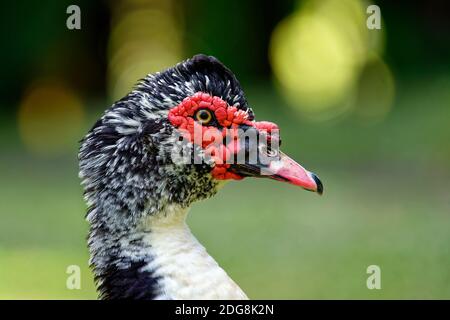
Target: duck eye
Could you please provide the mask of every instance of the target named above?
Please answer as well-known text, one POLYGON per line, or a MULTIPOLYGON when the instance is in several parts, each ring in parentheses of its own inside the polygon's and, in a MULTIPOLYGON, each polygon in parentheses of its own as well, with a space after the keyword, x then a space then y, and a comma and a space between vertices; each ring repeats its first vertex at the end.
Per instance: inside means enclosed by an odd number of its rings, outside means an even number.
POLYGON ((202 124, 206 124, 210 122, 212 118, 212 115, 210 111, 205 109, 201 109, 200 111, 199 109, 195 115, 196 120, 202 124))

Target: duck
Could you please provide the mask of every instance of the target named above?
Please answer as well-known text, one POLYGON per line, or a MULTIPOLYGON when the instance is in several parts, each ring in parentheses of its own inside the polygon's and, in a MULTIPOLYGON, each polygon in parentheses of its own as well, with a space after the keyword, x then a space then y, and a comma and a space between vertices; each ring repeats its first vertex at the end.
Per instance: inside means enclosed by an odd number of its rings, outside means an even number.
POLYGON ((79 152, 79 175, 88 209, 86 219, 89 225, 88 244, 91 267, 100 299, 177 300, 209 299, 240 300, 249 299, 244 292, 207 252, 191 232, 185 221, 192 203, 213 197, 225 183, 251 177, 266 178, 288 183, 319 194, 323 193, 323 186, 318 176, 304 168, 278 149, 281 143, 278 125, 268 121, 256 121, 254 114, 235 75, 215 57, 199 54, 163 71, 148 75, 137 83, 131 92, 110 106, 81 140, 79 152))

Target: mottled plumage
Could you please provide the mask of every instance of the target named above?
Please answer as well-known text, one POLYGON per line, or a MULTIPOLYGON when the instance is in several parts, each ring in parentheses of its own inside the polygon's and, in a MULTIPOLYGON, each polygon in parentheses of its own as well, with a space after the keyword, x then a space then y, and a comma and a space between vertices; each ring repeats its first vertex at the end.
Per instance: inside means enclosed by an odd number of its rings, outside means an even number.
POLYGON ((149 75, 139 83, 133 91, 108 109, 83 140, 79 154, 80 174, 85 191, 85 198, 89 206, 87 217, 90 224, 89 244, 91 255, 91 263, 97 280, 102 298, 153 298, 158 296, 156 288, 159 279, 153 276, 153 270, 143 271, 146 265, 153 260, 151 246, 143 241, 148 232, 142 230, 143 219, 147 217, 166 214, 167 206, 186 208, 194 201, 210 197, 217 192, 218 181, 214 181, 208 173, 210 169, 207 164, 177 165, 171 161, 170 152, 173 148, 173 128, 167 120, 167 114, 170 108, 178 104, 186 97, 202 91, 218 96, 244 110, 249 109, 242 90, 233 74, 216 59, 202 55, 198 55, 191 59, 183 62, 163 72, 149 75), (145 293, 140 292, 137 288, 145 288, 145 293))
MULTIPOLYGON (((270 163, 243 164, 219 167, 217 161, 206 157, 201 144, 179 142, 180 132, 168 119, 168 112, 177 106, 176 121, 194 122, 193 115, 181 112, 183 100, 193 110, 197 108, 196 102, 203 97, 225 106, 220 110, 223 124, 230 123, 229 119, 235 117, 235 125, 242 123, 243 130, 252 130, 265 137, 269 134, 265 129, 277 129, 277 125, 266 122, 255 123, 253 112, 248 106, 243 91, 234 75, 214 57, 198 55, 162 72, 146 76, 130 93, 107 109, 82 141, 79 155, 80 175, 88 208, 87 219, 90 225, 88 244, 91 256, 90 262, 97 282, 100 298, 107 299, 244 299, 248 298, 207 253, 190 232, 185 222, 189 206, 194 202, 215 195, 224 177, 261 176, 262 167, 272 173, 264 176, 294 184, 320 193, 322 187, 317 177, 280 152, 273 152, 259 142, 252 146, 261 154, 276 154, 270 163), (202 161, 197 164, 174 161, 173 152, 187 147, 198 150, 202 161), (214 176, 210 172, 215 168, 231 172, 214 176), (197 100, 185 100, 195 96, 197 100)), ((210 122, 209 127, 219 132, 225 129, 216 122, 210 122)), ((245 142, 242 147, 245 153, 251 144, 245 142)), ((210 106, 204 100, 201 105, 210 106)))

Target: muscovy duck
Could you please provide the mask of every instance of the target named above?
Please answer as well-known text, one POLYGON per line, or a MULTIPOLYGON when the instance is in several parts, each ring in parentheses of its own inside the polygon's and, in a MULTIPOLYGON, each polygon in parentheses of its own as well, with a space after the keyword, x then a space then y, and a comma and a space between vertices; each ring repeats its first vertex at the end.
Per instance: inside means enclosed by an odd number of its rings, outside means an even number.
POLYGON ((101 299, 247 299, 246 295, 206 251, 191 233, 185 221, 189 207, 193 202, 213 196, 225 181, 241 179, 245 177, 266 177, 290 183, 321 194, 324 188, 318 177, 301 166, 278 150, 279 140, 278 127, 270 122, 257 122, 240 85, 234 74, 213 56, 197 55, 164 71, 147 76, 126 96, 112 105, 95 124, 81 142, 79 154, 79 172, 88 206, 87 219, 90 225, 88 244, 91 256, 90 260, 101 299), (250 160, 252 152, 257 156, 250 160))

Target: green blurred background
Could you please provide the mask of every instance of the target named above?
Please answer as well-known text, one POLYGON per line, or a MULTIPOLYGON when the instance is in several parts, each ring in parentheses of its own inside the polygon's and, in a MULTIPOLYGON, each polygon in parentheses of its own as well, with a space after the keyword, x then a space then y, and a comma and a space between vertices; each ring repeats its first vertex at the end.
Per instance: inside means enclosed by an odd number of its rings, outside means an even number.
POLYGON ((189 219, 192 231, 251 298, 344 298, 359 299, 450 298, 450 4, 445 1, 375 1, 381 10, 381 29, 369 30, 366 25, 368 2, 356 0, 284 1, 234 0, 222 1, 190 0, 48 1, 10 1, 1 5, 0 151, 0 298, 48 299, 86 299, 97 298, 87 262, 85 207, 77 173, 78 142, 106 107, 126 93, 138 79, 198 53, 215 55, 236 73, 259 120, 269 120, 280 124, 285 151, 322 177, 326 193, 321 197, 275 181, 250 180, 229 183, 215 198, 193 205, 189 219), (70 265, 80 265, 82 272, 81 290, 68 290, 66 268, 70 265), (68 30, 66 7, 75 3, 81 8, 81 30, 68 30), (370 264, 381 267, 381 290, 368 290, 366 269, 370 264))

